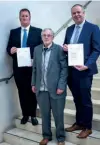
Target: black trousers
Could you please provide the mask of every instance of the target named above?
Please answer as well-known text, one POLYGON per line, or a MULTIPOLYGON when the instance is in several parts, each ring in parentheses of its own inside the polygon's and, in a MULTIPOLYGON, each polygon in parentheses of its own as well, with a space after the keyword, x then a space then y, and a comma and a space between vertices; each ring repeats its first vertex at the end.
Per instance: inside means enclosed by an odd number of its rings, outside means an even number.
POLYGON ((32 68, 30 67, 19 67, 21 68, 16 67, 15 69, 14 67, 14 76, 15 80, 18 90, 19 98, 22 111, 23 116, 29 116, 36 117, 36 112, 37 104, 36 95, 32 92, 31 88, 31 84, 32 68))
POLYGON ((92 128, 92 124, 93 110, 91 98, 91 89, 93 77, 92 74, 90 77, 88 74, 88 70, 86 71, 81 71, 81 72, 73 68, 69 73, 68 80, 68 85, 72 93, 74 100, 74 101, 76 108, 76 124, 79 125, 80 125, 88 129, 91 129, 92 128))

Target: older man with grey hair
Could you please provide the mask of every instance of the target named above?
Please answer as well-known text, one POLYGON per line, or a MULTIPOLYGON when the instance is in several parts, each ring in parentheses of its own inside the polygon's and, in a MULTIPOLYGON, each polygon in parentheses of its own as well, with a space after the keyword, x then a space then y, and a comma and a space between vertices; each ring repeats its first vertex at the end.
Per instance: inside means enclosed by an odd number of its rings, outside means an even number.
POLYGON ((32 91, 36 93, 37 99, 40 109, 42 117, 42 132, 43 138, 41 142, 40 141, 40 145, 47 145, 47 144, 51 139, 52 141, 51 122, 51 109, 54 117, 56 128, 56 135, 58 143, 58 145, 63 145, 65 144, 65 140, 64 121, 64 114, 65 98, 66 94, 67 74, 67 67, 66 56, 64 52, 63 51, 62 47, 54 43, 53 42, 54 37, 54 33, 51 28, 47 28, 42 31, 41 35, 43 42, 44 43, 40 45, 36 47, 35 46, 34 55, 33 69, 32 78, 32 91))

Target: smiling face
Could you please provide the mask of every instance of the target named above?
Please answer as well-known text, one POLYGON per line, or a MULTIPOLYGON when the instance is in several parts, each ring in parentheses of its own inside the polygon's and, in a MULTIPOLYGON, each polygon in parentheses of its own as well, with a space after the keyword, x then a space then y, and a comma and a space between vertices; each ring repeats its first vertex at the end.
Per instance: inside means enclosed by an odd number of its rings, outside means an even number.
POLYGON ((30 25, 30 21, 31 17, 28 11, 21 11, 20 14, 19 18, 20 20, 21 26, 26 27, 30 25))
POLYGON ((73 7, 72 7, 71 11, 72 17, 76 25, 77 23, 78 25, 82 23, 84 21, 85 13, 82 7, 77 5, 73 7))

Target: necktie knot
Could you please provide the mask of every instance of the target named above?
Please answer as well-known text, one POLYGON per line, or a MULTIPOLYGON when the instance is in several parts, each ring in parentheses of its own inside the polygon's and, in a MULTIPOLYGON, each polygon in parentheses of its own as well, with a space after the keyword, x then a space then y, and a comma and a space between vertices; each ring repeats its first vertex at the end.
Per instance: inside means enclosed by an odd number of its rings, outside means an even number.
POLYGON ((46 53, 48 49, 49 48, 45 48, 43 49, 44 53, 44 58, 46 54, 46 53))
POLYGON ((23 31, 26 32, 27 32, 27 29, 24 28, 23 31))
POLYGON ((49 48, 44 48, 44 51, 47 51, 48 49, 49 48))
POLYGON ((81 27, 78 25, 77 24, 76 29, 79 29, 81 27))

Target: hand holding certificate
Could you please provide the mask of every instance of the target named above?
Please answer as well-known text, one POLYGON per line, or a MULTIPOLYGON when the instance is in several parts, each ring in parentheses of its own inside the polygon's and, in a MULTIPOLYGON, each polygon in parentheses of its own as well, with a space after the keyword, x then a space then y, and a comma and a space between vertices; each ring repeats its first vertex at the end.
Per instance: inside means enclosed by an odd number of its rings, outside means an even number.
POLYGON ((69 44, 68 47, 68 66, 73 66, 78 65, 83 66, 84 64, 84 53, 83 44, 69 44))
POLYGON ((18 67, 23 67, 28 66, 28 67, 32 66, 32 63, 30 53, 30 48, 28 47, 24 48, 18 48, 17 51, 17 57, 18 67))

